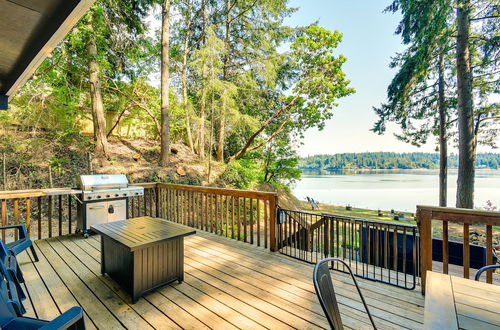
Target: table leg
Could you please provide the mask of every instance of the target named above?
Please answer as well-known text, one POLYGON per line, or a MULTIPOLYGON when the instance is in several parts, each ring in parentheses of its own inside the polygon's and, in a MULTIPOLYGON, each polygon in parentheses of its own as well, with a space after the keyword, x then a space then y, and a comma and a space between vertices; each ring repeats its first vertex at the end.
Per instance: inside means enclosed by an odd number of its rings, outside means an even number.
POLYGON ((105 239, 102 235, 101 238, 101 274, 104 275, 105 273, 105 266, 104 249, 104 241, 105 239))
POLYGON ((181 237, 178 239, 177 248, 177 255, 178 265, 177 265, 179 272, 177 275, 178 277, 178 283, 182 283, 184 280, 184 239, 185 238, 181 237))

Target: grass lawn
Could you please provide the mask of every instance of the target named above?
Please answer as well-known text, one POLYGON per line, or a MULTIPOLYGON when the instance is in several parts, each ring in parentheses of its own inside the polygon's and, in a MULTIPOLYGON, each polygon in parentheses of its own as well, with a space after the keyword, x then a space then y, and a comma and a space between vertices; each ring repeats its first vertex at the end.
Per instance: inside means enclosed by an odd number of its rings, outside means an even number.
MULTIPOLYGON (((386 221, 398 224, 411 224, 416 225, 416 221, 413 220, 413 214, 406 212, 396 212, 405 214, 405 219, 399 220, 394 220, 390 215, 390 211, 382 210, 383 216, 377 216, 377 210, 364 209, 358 208, 352 208, 352 210, 346 210, 344 206, 340 206, 320 203, 319 210, 311 210, 310 204, 304 201, 300 201, 300 205, 303 211, 314 213, 323 213, 340 216, 346 216, 379 221, 386 221)), ((461 241, 463 238, 463 228, 461 224, 450 223, 448 230, 450 239, 455 239, 461 241)), ((433 229, 433 237, 442 237, 442 223, 438 221, 433 221, 432 225, 433 229)), ((484 235, 485 230, 485 226, 481 225, 470 225, 470 232, 476 231, 484 235)), ((493 235, 495 241, 500 241, 500 228, 497 226, 493 226, 493 235)))
POLYGON ((383 215, 378 217, 378 211, 374 210, 358 208, 352 208, 352 210, 346 210, 344 206, 340 206, 321 203, 319 205, 319 210, 311 210, 310 204, 304 201, 300 201, 302 210, 309 212, 318 213, 323 213, 335 215, 340 216, 344 216, 355 217, 365 219, 381 221, 388 221, 394 223, 413 224, 417 224, 413 219, 412 213, 406 212, 396 212, 404 214, 405 218, 400 220, 395 220, 390 216, 390 211, 386 210, 382 210, 383 215))

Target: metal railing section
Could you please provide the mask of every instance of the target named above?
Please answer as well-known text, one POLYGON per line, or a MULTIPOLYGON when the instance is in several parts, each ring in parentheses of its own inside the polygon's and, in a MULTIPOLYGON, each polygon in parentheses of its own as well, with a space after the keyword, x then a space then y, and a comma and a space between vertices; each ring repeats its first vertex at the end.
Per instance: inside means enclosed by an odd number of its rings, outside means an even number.
MULTIPOLYGON (((326 214, 311 213, 277 208, 277 244, 280 252, 291 257, 311 263, 315 263, 324 258, 331 257, 341 258, 350 265, 355 275, 362 278, 389 284, 407 289, 415 289, 417 282, 417 275, 419 275, 417 226, 412 225, 337 216, 326 214)), ((334 264, 334 268, 341 271, 345 271, 344 266, 334 264)))

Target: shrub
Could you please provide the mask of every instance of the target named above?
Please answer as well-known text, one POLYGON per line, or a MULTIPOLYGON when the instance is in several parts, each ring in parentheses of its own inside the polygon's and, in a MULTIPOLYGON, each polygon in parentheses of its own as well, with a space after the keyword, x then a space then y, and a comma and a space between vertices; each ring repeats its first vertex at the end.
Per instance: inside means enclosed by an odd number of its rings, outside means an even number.
POLYGON ((224 183, 236 188, 243 189, 248 189, 251 184, 257 181, 260 175, 260 170, 253 159, 241 159, 230 162, 221 176, 220 180, 224 183))

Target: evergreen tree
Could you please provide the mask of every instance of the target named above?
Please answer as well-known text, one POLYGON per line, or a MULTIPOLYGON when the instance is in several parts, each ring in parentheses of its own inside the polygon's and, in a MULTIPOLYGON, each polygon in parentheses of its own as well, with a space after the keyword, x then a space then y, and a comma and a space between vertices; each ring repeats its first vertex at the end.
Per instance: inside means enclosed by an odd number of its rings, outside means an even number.
POLYGON ((404 141, 417 145, 424 144, 431 133, 439 136, 439 148, 441 155, 440 178, 440 205, 446 205, 446 196, 447 132, 451 122, 458 122, 460 160, 457 197, 457 207, 472 207, 475 148, 478 140, 493 145, 497 132, 495 128, 495 106, 488 102, 488 95, 495 91, 492 85, 497 74, 492 59, 499 55, 491 50, 499 46, 491 27, 499 25, 487 20, 494 19, 498 7, 487 1, 478 1, 473 4, 457 1, 457 15, 453 10, 454 2, 450 0, 428 1, 396 0, 388 7, 388 11, 401 11, 403 18, 396 32, 401 34, 404 43, 408 45, 408 49, 396 57, 392 65, 400 68, 388 89, 388 103, 374 110, 380 118, 373 130, 380 133, 384 132, 387 120, 396 122, 402 127, 402 134, 396 136, 404 141), (469 39, 470 22, 476 20, 489 22, 477 28, 482 34, 481 38, 469 39), (483 105, 476 101, 476 112, 472 98, 473 90, 480 94, 483 105), (476 76, 483 83, 472 85, 474 73, 470 66, 477 65, 476 76), (483 17, 461 17, 469 15, 469 11, 479 13, 490 13, 483 17), (470 56, 470 48, 476 57, 470 56), (456 71, 457 79, 452 76, 456 71), (468 8, 465 12, 461 8, 468 8), (459 96, 455 102, 455 95, 459 96))

